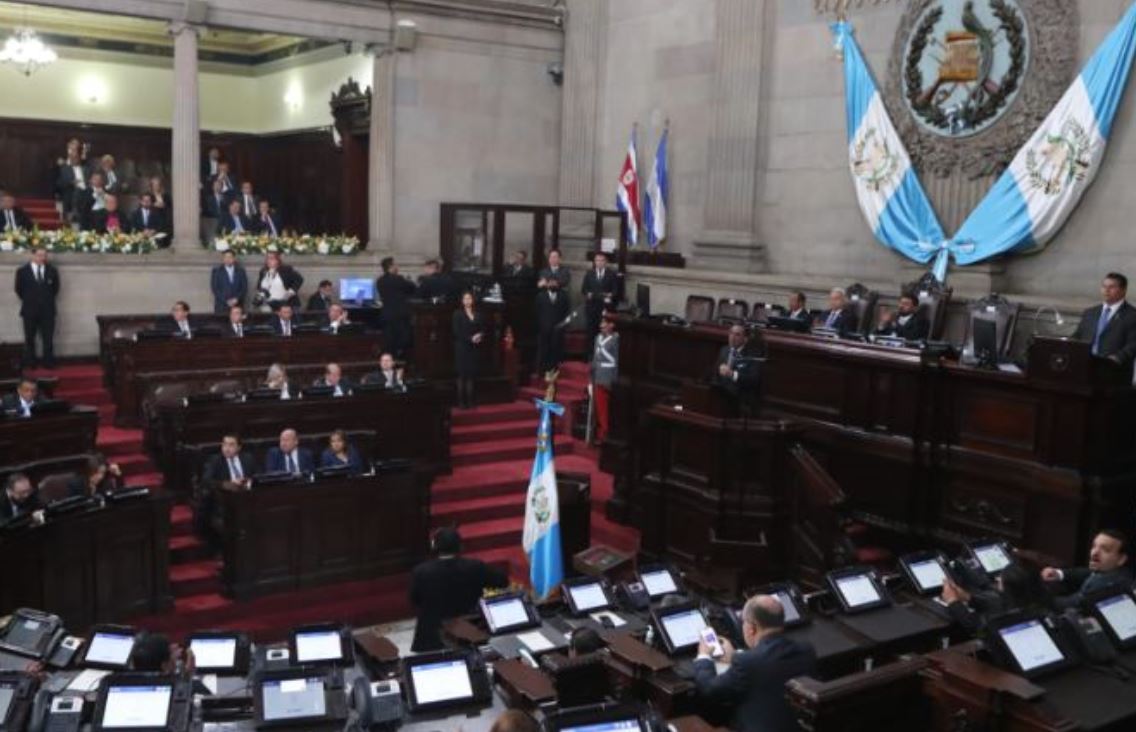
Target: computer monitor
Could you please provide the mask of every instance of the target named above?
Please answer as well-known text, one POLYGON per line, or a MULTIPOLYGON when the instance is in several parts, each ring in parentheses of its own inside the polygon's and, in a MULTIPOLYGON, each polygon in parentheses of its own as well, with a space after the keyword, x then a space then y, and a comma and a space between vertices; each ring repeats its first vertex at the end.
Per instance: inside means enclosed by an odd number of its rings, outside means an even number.
POLYGON ((639 573, 639 579, 652 599, 678 592, 678 585, 673 575, 669 569, 663 566, 642 567, 639 573))
POLYGON ((492 696, 484 672, 474 667, 474 658, 458 652, 444 652, 411 657, 404 660, 404 686, 407 692, 407 704, 410 713, 483 702, 492 696))
POLYGON ((103 730, 164 730, 168 728, 174 693, 174 684, 165 677, 157 677, 147 680, 116 681, 112 676, 101 687, 95 715, 95 728, 103 730))
POLYGON ((948 576, 945 562, 942 556, 936 552, 921 552, 900 557, 900 564, 912 588, 921 595, 935 595, 940 593, 948 576))
POLYGON ((653 610, 652 617, 669 654, 679 654, 696 649, 700 640, 702 631, 709 626, 706 617, 698 606, 689 604, 682 604, 653 610))
POLYGON ((864 567, 855 567, 844 570, 830 572, 827 577, 830 588, 844 611, 848 613, 857 613, 890 605, 890 600, 872 570, 864 567))
POLYGON ((651 311, 650 302, 650 287, 645 284, 637 284, 636 289, 636 306, 641 316, 649 316, 651 311))
POLYGON ((578 580, 564 582, 564 593, 571 611, 575 614, 580 615, 610 608, 614 604, 602 580, 591 578, 586 578, 578 580))
POLYGON ((1004 543, 997 541, 989 541, 971 544, 966 547, 985 572, 991 575, 998 574, 1012 563, 1012 558, 1004 543))
POLYGON ((997 363, 1000 357, 997 333, 997 323, 993 320, 982 317, 974 317, 972 321, 973 325, 973 340, 974 354, 980 363, 997 363))
POLYGON ((1113 590, 1116 594, 1096 599, 1091 602, 1091 614, 1096 617, 1112 641, 1123 650, 1130 650, 1136 647, 1136 599, 1131 592, 1113 590))
POLYGON ((604 704, 578 708, 563 709, 546 715, 544 729, 548 732, 647 732, 651 727, 645 722, 641 709, 636 706, 627 704, 604 704))
POLYGON ((328 700, 327 677, 317 672, 292 670, 265 674, 256 682, 253 697, 255 719, 257 728, 267 728, 317 722, 326 722, 338 715, 330 713, 328 700))
POLYGON ((539 625, 539 618, 525 596, 519 593, 510 593, 482 599, 479 606, 490 633, 494 635, 514 632, 539 625))
POLYGON ((998 655, 1016 672, 1028 678, 1034 678, 1067 667, 1070 662, 1058 646, 1053 636, 1042 620, 1035 618, 1022 621, 1011 621, 994 627, 993 639, 1000 652, 998 655))
POLYGON ((249 665, 250 645, 247 637, 239 633, 211 632, 200 632, 189 635, 187 645, 194 655, 195 667, 198 672, 226 675, 246 675, 249 665))
POLYGON ((375 300, 375 281, 369 278, 341 278, 339 281, 339 300, 346 302, 371 302, 375 300))
POLYGON ((289 648, 291 657, 296 665, 349 665, 354 662, 353 645, 349 635, 339 623, 319 623, 300 627, 293 630, 289 639, 289 648))
POLYGON ((43 659, 52 651, 53 642, 63 625, 60 617, 21 607, 13 613, 8 624, 0 638, 0 649, 32 658, 43 659))
POLYGON ((104 627, 95 629, 86 647, 82 664, 86 667, 113 670, 120 670, 128 667, 135 643, 136 633, 133 629, 104 627))
POLYGON ((9 682, 0 680, 0 725, 4 725, 6 721, 11 707, 16 694, 16 687, 14 682, 9 682))

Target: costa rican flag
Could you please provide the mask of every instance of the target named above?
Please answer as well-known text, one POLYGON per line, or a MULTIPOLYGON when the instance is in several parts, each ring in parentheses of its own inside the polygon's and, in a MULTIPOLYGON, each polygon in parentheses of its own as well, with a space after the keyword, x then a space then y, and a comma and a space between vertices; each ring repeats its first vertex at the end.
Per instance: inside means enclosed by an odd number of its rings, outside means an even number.
POLYGON ((629 240, 631 246, 636 246, 638 242, 638 234, 642 222, 639 198, 639 182, 637 168, 637 154, 635 130, 633 128, 627 155, 621 171, 616 200, 617 209, 622 212, 626 212, 628 220, 629 240))

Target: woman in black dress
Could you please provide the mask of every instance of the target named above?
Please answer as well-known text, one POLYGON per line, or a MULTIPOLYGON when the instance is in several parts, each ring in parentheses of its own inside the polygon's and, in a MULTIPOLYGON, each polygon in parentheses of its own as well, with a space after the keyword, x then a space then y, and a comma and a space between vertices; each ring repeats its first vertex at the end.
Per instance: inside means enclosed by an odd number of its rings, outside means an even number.
POLYGON ((475 300, 473 294, 467 291, 461 295, 461 307, 452 315, 452 327, 457 377, 458 403, 460 408, 472 408, 474 404, 474 383, 477 373, 481 347, 485 341, 485 322, 481 314, 475 307, 475 300))

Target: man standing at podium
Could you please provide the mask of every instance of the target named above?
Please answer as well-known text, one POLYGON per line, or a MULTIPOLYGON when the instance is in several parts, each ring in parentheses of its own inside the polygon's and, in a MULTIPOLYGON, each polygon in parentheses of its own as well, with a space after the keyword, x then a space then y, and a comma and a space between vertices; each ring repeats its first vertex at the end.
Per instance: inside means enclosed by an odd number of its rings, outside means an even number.
POLYGON ((1136 358, 1136 309, 1126 302, 1127 278, 1120 273, 1108 273, 1102 282, 1101 291, 1103 303, 1085 311, 1074 335, 1074 339, 1091 343, 1093 356, 1108 359, 1122 366, 1130 366, 1136 358))
POLYGON ((757 360, 761 355, 748 342, 745 329, 740 325, 732 325, 729 331, 727 345, 720 350, 715 369, 714 382, 730 394, 735 396, 756 386, 760 375, 760 366, 757 360))

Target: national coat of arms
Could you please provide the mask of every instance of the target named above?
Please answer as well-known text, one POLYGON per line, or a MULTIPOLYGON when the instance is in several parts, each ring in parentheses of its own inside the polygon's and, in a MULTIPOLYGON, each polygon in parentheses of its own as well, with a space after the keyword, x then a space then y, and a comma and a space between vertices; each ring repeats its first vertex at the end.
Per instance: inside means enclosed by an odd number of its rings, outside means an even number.
POLYGON ((887 187, 894 179, 900 166, 899 156, 892 151, 885 136, 875 127, 869 127, 863 131, 854 144, 852 159, 852 174, 874 192, 878 192, 887 187))
POLYGON ((1070 186, 1085 179, 1093 162, 1091 136, 1083 124, 1074 118, 1067 118, 1058 131, 1047 134, 1038 146, 1028 151, 1026 157, 1026 168, 1030 186, 1050 196, 1059 196, 1070 186))

